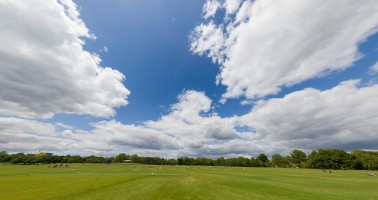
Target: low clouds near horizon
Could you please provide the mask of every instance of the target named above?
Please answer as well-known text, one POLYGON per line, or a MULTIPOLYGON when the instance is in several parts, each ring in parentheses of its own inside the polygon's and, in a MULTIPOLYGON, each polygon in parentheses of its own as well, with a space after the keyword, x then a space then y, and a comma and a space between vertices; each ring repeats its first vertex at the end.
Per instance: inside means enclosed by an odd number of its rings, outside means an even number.
POLYGON ((289 94, 282 98, 275 98, 258 102, 248 114, 227 118, 221 117, 210 109, 212 102, 204 93, 192 90, 186 91, 178 96, 178 103, 171 105, 171 111, 156 121, 147 121, 140 125, 127 125, 115 120, 107 120, 92 124, 94 130, 88 131, 65 127, 60 124, 51 124, 31 120, 12 118, 0 118, 0 127, 3 136, 1 141, 3 148, 11 150, 20 149, 36 151, 40 148, 60 153, 80 153, 86 155, 114 155, 121 152, 133 153, 146 156, 160 156, 167 157, 190 156, 199 157, 203 156, 212 157, 224 156, 228 157, 241 155, 248 156, 264 152, 270 155, 277 153, 288 153, 293 149, 298 148, 308 151, 319 148, 366 149, 374 149, 378 138, 376 125, 378 109, 376 105, 378 98, 378 85, 359 87, 359 80, 349 80, 329 90, 322 91, 310 88, 289 94), (237 127, 249 127, 251 131, 237 131, 237 127), (33 145, 29 145, 32 140, 33 145))
MULTIPOLYGON (((156 120, 147 120, 137 124, 124 124, 118 118, 108 119, 116 114, 115 109, 127 105, 130 92, 124 85, 125 75, 110 67, 101 67, 101 57, 84 49, 85 39, 96 39, 82 20, 75 4, 71 0, 53 1, 36 0, 23 2, 7 0, 0 2, 1 29, 0 38, 0 64, 2 71, 0 78, 0 150, 34 153, 40 150, 61 154, 71 154, 113 156, 122 152, 147 156, 176 157, 180 156, 209 157, 255 156, 263 152, 269 155, 276 153, 286 154, 294 148, 309 151, 319 148, 366 149, 377 150, 375 144, 378 139, 378 130, 376 126, 378 119, 378 83, 362 84, 360 80, 345 80, 325 90, 321 90, 313 86, 274 98, 265 98, 280 92, 283 87, 290 87, 312 78, 326 76, 333 72, 347 69, 363 56, 357 47, 378 30, 378 8, 375 1, 360 2, 356 1, 273 1, 209 0, 204 4, 202 17, 206 20, 194 28, 190 38, 190 51, 195 54, 207 56, 219 65, 220 72, 216 80, 227 88, 222 97, 223 102, 231 98, 246 97, 251 103, 251 108, 246 114, 223 117, 213 108, 216 103, 206 92, 188 89, 177 95, 177 102, 169 106, 169 111, 156 120), (85 130, 57 122, 47 122, 41 119, 51 118, 57 113, 91 115, 103 120, 90 124, 92 130, 85 130), (215 17, 222 8, 224 12, 222 22, 216 23, 215 17)), ((378 72, 377 64, 365 67, 372 73, 378 72)))

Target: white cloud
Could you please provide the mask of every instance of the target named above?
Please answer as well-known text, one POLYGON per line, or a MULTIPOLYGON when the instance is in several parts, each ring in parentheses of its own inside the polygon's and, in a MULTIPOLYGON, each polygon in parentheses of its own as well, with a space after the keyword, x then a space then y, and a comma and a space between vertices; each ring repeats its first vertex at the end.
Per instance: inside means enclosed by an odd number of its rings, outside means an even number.
POLYGON ((217 0, 209 0, 204 4, 203 9, 203 17, 206 19, 210 17, 213 17, 216 13, 217 10, 221 7, 221 3, 217 0))
POLYGON ((240 137, 234 128, 234 122, 232 119, 222 118, 216 115, 216 113, 208 113, 211 107, 211 100, 203 93, 189 90, 179 96, 179 103, 172 105, 172 111, 168 114, 164 116, 159 120, 155 121, 147 121, 146 126, 150 128, 157 129, 180 138, 193 147, 199 147, 213 140, 223 140, 232 139, 240 137))
POLYGON ((213 62, 222 62, 223 60, 222 50, 225 48, 224 43, 225 39, 223 34, 222 27, 218 27, 211 21, 209 24, 205 25, 202 24, 196 27, 193 33, 192 33, 190 37, 192 41, 190 48, 191 51, 200 55, 204 55, 205 54, 212 58, 213 62))
POLYGON ((370 73, 374 74, 377 73, 378 73, 378 62, 377 62, 369 68, 370 73))
MULTIPOLYGON (((6 150, 10 152, 18 152, 35 153, 41 150, 47 151, 62 152, 62 149, 68 149, 72 148, 72 144, 78 141, 64 137, 64 135, 56 130, 56 126, 52 124, 40 122, 33 120, 20 119, 11 117, 12 118, 0 118, 0 135, 1 141, 0 141, 2 150, 6 150)), ((74 151, 78 149, 72 149, 74 151)))
POLYGON ((84 131, 59 123, 52 124, 31 120, 15 118, 0 118, 0 134, 2 150, 13 152, 23 151, 28 153, 40 150, 52 152, 58 154, 105 155, 114 155, 120 152, 126 152, 130 154, 137 154, 147 156, 162 156, 166 157, 189 156, 218 156, 247 155, 248 153, 263 149, 263 143, 259 142, 259 145, 251 145, 258 139, 249 132, 239 132, 235 130, 236 118, 221 118, 214 113, 210 112, 211 105, 211 101, 204 93, 190 90, 184 92, 178 96, 178 103, 172 105, 170 113, 155 121, 148 121, 141 125, 126 125, 114 120, 100 122, 93 124, 94 129, 91 131, 84 131))
MULTIPOLYGON (((4 118, 0 118, 0 142, 1 150, 5 150, 11 153, 19 152, 30 153, 35 153, 39 151, 51 152, 55 154, 64 155, 68 154, 75 155, 79 154, 84 155, 115 156, 122 148, 113 141, 123 142, 131 139, 122 137, 126 135, 122 132, 127 130, 126 128, 118 129, 117 123, 113 121, 103 122, 94 125, 96 128, 91 132, 73 128, 60 124, 56 124, 41 122, 36 120, 13 118, 15 117, 4 118), (117 130, 118 132, 114 133, 110 130, 117 130)), ((132 148, 142 144, 144 139, 152 135, 141 134, 133 138, 132 148)), ((130 128, 128 134, 139 134, 135 129, 130 128)), ((150 140, 145 141, 146 142, 157 138, 152 136, 150 140)))
MULTIPOLYGON (((216 13, 218 10, 223 8, 226 10, 226 14, 227 16, 230 15, 235 14, 239 7, 242 2, 242 0, 224 0, 223 2, 220 0, 207 0, 203 7, 203 18, 207 19, 210 17, 214 17, 216 13)), ((224 18, 227 19, 227 18, 228 17, 224 18)))
POLYGON ((130 148, 149 149, 159 150, 168 149, 178 149, 177 138, 174 137, 153 129, 149 129, 142 126, 126 125, 119 122, 113 121, 104 121, 93 125, 96 129, 92 132, 96 135, 101 135, 101 138, 108 142, 109 144, 113 144, 122 146, 126 146, 130 148))
MULTIPOLYGON (((227 12, 235 11, 235 17, 230 20, 226 17, 224 22, 218 25, 211 21, 207 24, 201 24, 196 27, 192 35, 191 52, 201 55, 205 54, 221 64, 221 71, 217 80, 228 88, 223 98, 236 98, 242 96, 252 99, 263 97, 272 94, 277 94, 284 87, 289 87, 293 85, 312 78, 323 76, 331 72, 346 69, 361 57, 357 46, 369 36, 377 32, 378 20, 378 8, 375 0, 369 0, 362 3, 353 0, 343 1, 339 0, 333 1, 307 1, 293 0, 287 1, 258 0, 254 1, 244 1, 240 7, 232 5, 228 1, 224 3, 227 12)), ((205 5, 210 4, 214 1, 208 1, 205 5)), ((214 15, 208 14, 205 18, 214 15)))
POLYGON ((100 52, 103 52, 108 53, 109 52, 107 46, 104 46, 103 49, 100 49, 100 52))
POLYGON ((234 14, 240 6, 240 5, 242 1, 243 0, 225 0, 223 4, 223 6, 226 10, 226 14, 234 14))
POLYGON ((147 121, 140 125, 127 125, 113 120, 94 123, 92 131, 84 131, 59 123, 52 124, 32 120, 13 118, 0 118, 0 142, 2 149, 11 152, 22 152, 33 153, 39 150, 62 154, 100 155, 113 156, 121 152, 146 156, 178 157, 183 156, 231 157, 240 156, 256 156, 262 152, 271 155, 275 153, 288 154, 294 147, 308 151, 319 148, 368 149, 376 149, 376 142, 378 138, 378 130, 376 126, 378 119, 378 108, 375 104, 378 100, 378 84, 358 88, 359 81, 353 80, 341 83, 332 89, 322 91, 311 88, 291 93, 282 98, 263 100, 256 102, 254 108, 246 115, 223 118, 211 111, 211 101, 204 93, 190 90, 182 93, 178 98, 178 103, 171 106, 171 111, 156 121, 147 121), (244 126, 249 127, 255 131, 237 131, 236 126, 244 126))
MULTIPOLYGON (((223 118, 212 110, 212 101, 202 92, 187 90, 178 96, 178 102, 170 107, 170 112, 158 120, 145 122, 141 125, 127 125, 113 120, 94 123, 92 131, 85 131, 60 123, 48 123, 35 120, 10 117, 0 117, 0 141, 1 151, 34 153, 42 150, 58 154, 111 155, 121 152, 150 156, 176 157, 181 156, 222 156, 255 155, 262 152, 269 154, 288 151, 294 148, 312 150, 320 147, 329 148, 353 148, 374 149, 378 138, 376 123, 378 119, 378 85, 374 84, 364 87, 358 87, 358 81, 346 81, 334 88, 322 91, 311 88, 289 94, 284 97, 258 101, 251 112, 245 115, 223 118), (247 126, 257 131, 237 131, 237 126, 247 126)), ((236 17, 228 24, 216 25, 212 19, 208 24, 201 24, 194 30, 191 51, 207 55, 223 66, 218 80, 229 88, 224 98, 246 95, 250 99, 278 92, 282 86, 289 85, 336 70, 340 70, 350 66, 359 56, 356 45, 376 30, 376 7, 370 5, 371 0, 363 4, 353 1, 342 3, 336 1, 312 2, 290 1, 291 7, 286 6, 287 1, 257 1, 253 3, 249 1, 227 1, 222 4, 218 1, 208 1, 209 5, 204 7, 204 17, 211 17, 221 8, 227 9, 225 13, 236 17)), ((114 114, 114 107, 126 105, 129 92, 122 83, 124 76, 119 72, 107 67, 101 67, 99 56, 83 50, 84 38, 94 38, 80 18, 76 6, 70 1, 36 1, 31 2, 5 1, 0 2, 0 43, 0 64, 2 71, 0 75, 0 114, 27 117, 50 117, 57 113, 74 113, 98 116, 110 116, 114 114)), ((245 103, 254 102, 247 99, 245 103)), ((375 64, 371 69, 376 70, 375 64)))
POLYGON ((87 114, 102 117, 115 115, 115 107, 123 106, 128 103, 126 99, 130 92, 125 87, 122 83, 126 77, 118 71, 110 68, 100 66, 101 60, 98 55, 89 52, 83 49, 84 38, 96 38, 89 31, 80 17, 76 6, 71 0, 51 1, 40 0, 30 1, 20 1, 6 0, 0 2, 0 44, 0 64, 1 68, 0 79, 0 114, 34 118, 50 118, 56 113, 66 113, 87 114))
POLYGON ((310 88, 288 94, 285 97, 259 101, 249 114, 239 117, 242 124, 254 127, 262 140, 267 141, 273 146, 288 149, 299 148, 311 150, 319 148, 368 149, 376 149, 376 142, 378 139, 378 129, 376 125, 378 120, 378 88, 378 84, 364 87, 358 87, 359 81, 355 80, 343 82, 331 89, 322 91, 310 88))

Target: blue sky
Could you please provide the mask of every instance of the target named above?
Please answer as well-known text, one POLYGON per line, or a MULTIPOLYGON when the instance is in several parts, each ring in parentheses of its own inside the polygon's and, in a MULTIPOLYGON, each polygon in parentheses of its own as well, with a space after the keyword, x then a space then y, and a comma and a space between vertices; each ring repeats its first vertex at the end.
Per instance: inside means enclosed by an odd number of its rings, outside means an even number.
MULTIPOLYGON (((202 8, 205 1, 186 1, 182 2, 172 1, 115 1, 110 4, 99 1, 75 1, 80 11, 81 17, 85 22, 87 26, 97 37, 95 41, 88 39, 84 48, 91 52, 96 52, 102 57, 102 66, 111 66, 126 75, 125 85, 132 93, 128 99, 130 104, 124 107, 118 108, 117 113, 114 117, 119 121, 126 123, 138 124, 147 120, 156 120, 169 111, 169 105, 176 103, 177 97, 183 90, 196 90, 204 92, 217 103, 225 89, 222 85, 215 85, 215 79, 220 69, 210 59, 196 55, 189 51, 189 36, 195 26, 201 22, 202 8), (106 45, 108 52, 102 51, 106 45)), ((215 109, 221 116, 229 116, 246 113, 252 106, 240 105, 240 100, 231 100, 225 105, 220 106, 215 109)), ((73 120, 73 115, 57 115, 57 120, 73 124, 79 127, 89 128, 88 122, 103 120, 86 116, 76 116, 73 120)))
POLYGON ((254 156, 262 152, 269 154, 289 152, 293 149, 301 149, 308 152, 318 148, 330 148, 378 150, 374 141, 378 141, 378 131, 375 124, 378 119, 378 78, 378 8, 374 1, 359 2, 351 1, 318 2, 284 1, 278 3, 268 0, 249 1, 233 0, 174 1, 170 0, 142 1, 100 1, 68 0, 47 2, 40 0, 33 3, 5 1, 0 3, 1 27, 5 32, 0 34, 0 38, 3 43, 0 53, 2 72, 0 86, 0 128, 1 132, 0 149, 12 152, 33 152, 39 150, 62 154, 102 155, 109 156, 122 152, 168 157, 187 156, 254 156))

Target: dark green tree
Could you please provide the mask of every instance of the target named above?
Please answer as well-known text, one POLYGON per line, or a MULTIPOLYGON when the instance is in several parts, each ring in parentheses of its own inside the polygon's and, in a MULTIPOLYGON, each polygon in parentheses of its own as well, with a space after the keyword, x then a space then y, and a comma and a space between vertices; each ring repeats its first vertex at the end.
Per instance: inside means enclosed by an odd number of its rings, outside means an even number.
POLYGON ((22 164, 26 162, 27 158, 27 156, 23 153, 16 153, 18 154, 14 154, 9 157, 11 157, 10 162, 13 164, 22 164))
POLYGON ((268 157, 263 153, 260 153, 257 158, 258 159, 264 163, 267 161, 268 161, 268 157))
POLYGON ((342 169, 349 168, 347 160, 348 160, 350 155, 343 150, 339 149, 319 149, 318 152, 313 151, 309 156, 308 161, 308 165, 310 168, 331 169, 342 169))
POLYGON ((279 154, 274 154, 272 157, 271 162, 272 166, 279 167, 288 167, 289 165, 289 160, 288 162, 287 158, 284 157, 279 154))
POLYGON ((73 156, 72 156, 68 158, 67 162, 70 163, 81 163, 81 158, 82 160, 81 156, 77 155, 73 156))
POLYGON ((6 151, 1 151, 0 154, 0 162, 9 162, 11 158, 6 151))
POLYGON ((368 151, 357 150, 353 150, 352 152, 352 156, 354 156, 358 163, 359 160, 362 164, 363 169, 372 170, 377 170, 378 168, 378 152, 368 151))
POLYGON ((118 154, 114 159, 113 162, 116 162, 120 163, 124 161, 124 160, 128 160, 128 156, 124 153, 122 153, 118 154))
POLYGON ((295 150, 294 149, 290 155, 290 159, 289 161, 298 166, 304 165, 301 163, 305 163, 307 160, 307 156, 303 151, 296 149, 295 150))
POLYGON ((137 154, 133 154, 131 157, 132 162, 135 163, 141 163, 142 161, 141 156, 140 158, 137 154))

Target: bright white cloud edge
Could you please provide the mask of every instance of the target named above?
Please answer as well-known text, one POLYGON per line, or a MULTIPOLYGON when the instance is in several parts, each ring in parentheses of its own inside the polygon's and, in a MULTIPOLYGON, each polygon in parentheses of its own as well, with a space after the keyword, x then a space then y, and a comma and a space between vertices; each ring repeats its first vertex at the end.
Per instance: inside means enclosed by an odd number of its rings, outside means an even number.
POLYGON ((71 0, 51 1, 38 0, 32 1, 18 1, 6 0, 0 2, 0 15, 1 19, 0 26, 1 30, 0 35, 0 65, 2 69, 0 76, 0 114, 30 118, 51 118, 57 113, 80 114, 86 114, 98 117, 109 117, 115 114, 114 108, 128 104, 126 99, 130 92, 123 84, 125 77, 122 73, 109 67, 100 67, 100 57, 83 49, 85 38, 95 39, 80 17, 77 7, 71 0))
POLYGON ((334 71, 340 71, 352 66, 352 64, 362 56, 358 49, 358 45, 371 35, 377 32, 378 24, 378 8, 375 0, 369 0, 362 3, 354 0, 318 1, 302 1, 298 0, 286 1, 263 0, 245 1, 240 5, 230 6, 229 1, 213 1, 207 1, 206 5, 223 5, 216 8, 221 9, 226 9, 226 14, 222 23, 216 24, 212 18, 216 12, 208 6, 204 6, 205 18, 210 18, 209 22, 198 25, 194 30, 191 36, 192 41, 190 48, 193 53, 201 55, 206 55, 221 65, 221 71, 218 77, 218 82, 226 86, 227 90, 223 96, 223 101, 229 98, 237 98, 243 95, 251 100, 280 92, 282 87, 289 87, 309 79, 326 75, 334 71), (231 18, 229 12, 233 14, 231 18))

